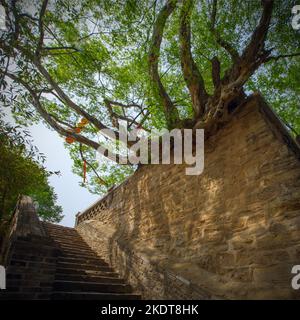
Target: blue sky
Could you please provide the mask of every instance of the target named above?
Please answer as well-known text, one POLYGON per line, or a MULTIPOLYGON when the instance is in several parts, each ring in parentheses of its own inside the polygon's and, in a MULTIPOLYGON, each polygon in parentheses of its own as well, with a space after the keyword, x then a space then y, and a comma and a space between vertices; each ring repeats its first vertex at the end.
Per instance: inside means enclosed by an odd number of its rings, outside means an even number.
MULTIPOLYGON (((38 147, 39 151, 46 156, 46 160, 45 165, 48 170, 53 171, 60 171, 62 175, 58 176, 53 175, 49 179, 50 185, 53 186, 58 197, 58 204, 63 207, 63 213, 65 216, 60 224, 73 227, 75 220, 75 215, 78 211, 82 211, 100 198, 100 196, 89 193, 86 189, 79 186, 78 184, 83 180, 72 172, 72 161, 67 151, 64 147, 64 141, 56 132, 49 129, 41 123, 25 129, 30 131, 34 145, 38 147)), ((14 123, 8 111, 5 118, 7 122, 14 123)))
POLYGON ((29 128, 33 139, 33 144, 37 146, 40 152, 44 153, 47 159, 45 165, 49 170, 54 171, 60 170, 62 176, 53 176, 49 178, 50 184, 54 187, 55 191, 58 196, 58 204, 63 207, 63 213, 65 216, 60 224, 67 226, 74 226, 75 219, 75 215, 78 211, 82 211, 98 199, 100 198, 99 195, 92 194, 85 189, 79 186, 79 182, 83 180, 72 172, 72 161, 66 149, 65 150, 63 140, 56 132, 52 131, 42 124, 38 124, 29 128))

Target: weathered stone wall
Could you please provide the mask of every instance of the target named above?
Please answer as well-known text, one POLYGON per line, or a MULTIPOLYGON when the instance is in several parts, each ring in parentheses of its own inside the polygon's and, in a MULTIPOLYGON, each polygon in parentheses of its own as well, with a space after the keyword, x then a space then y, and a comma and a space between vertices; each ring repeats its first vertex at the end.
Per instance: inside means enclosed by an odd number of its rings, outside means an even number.
POLYGON ((244 299, 263 298, 300 298, 300 292, 291 289, 292 266, 300 263, 300 173, 299 148, 286 133, 285 129, 259 96, 255 95, 249 101, 236 115, 235 119, 216 134, 205 142, 205 169, 201 176, 186 176, 184 165, 150 165, 142 167, 124 183, 77 217, 77 229, 89 244, 118 269, 122 276, 128 279, 132 285, 139 289, 145 298, 161 299, 168 298, 222 298, 229 299, 240 298, 244 299))

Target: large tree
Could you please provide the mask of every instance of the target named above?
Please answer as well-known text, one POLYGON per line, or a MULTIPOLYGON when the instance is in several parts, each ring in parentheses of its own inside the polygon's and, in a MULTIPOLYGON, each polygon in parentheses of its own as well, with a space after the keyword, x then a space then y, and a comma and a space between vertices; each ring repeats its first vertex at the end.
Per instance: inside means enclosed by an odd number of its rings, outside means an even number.
MULTIPOLYGON (((74 171, 80 174, 83 160, 87 162, 93 188, 96 192, 121 180, 131 172, 132 168, 104 161, 100 164, 96 162, 94 149, 107 145, 110 140, 119 139, 117 124, 119 120, 126 121, 131 128, 138 127, 146 131, 164 128, 204 128, 207 134, 212 134, 232 117, 234 110, 238 108, 251 92, 261 90, 294 134, 300 133, 299 108, 299 55, 300 35, 291 27, 291 10, 296 1, 289 0, 182 0, 104 1, 90 0, 75 1, 69 0, 12 1, 0 0, 6 12, 7 29, 1 33, 0 43, 1 55, 1 99, 3 104, 12 106, 16 120, 27 123, 41 119, 62 136, 76 141, 68 146, 75 164, 74 171), (83 116, 90 123, 79 133, 73 130, 83 116), (114 135, 102 137, 97 133, 103 129, 114 129, 114 135)), ((126 148, 134 144, 129 142, 126 148)))

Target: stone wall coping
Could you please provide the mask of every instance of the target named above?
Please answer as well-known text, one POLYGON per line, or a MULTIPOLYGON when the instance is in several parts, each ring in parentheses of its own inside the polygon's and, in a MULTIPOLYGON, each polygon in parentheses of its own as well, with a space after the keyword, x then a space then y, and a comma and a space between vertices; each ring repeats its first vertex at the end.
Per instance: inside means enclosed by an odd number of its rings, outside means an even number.
POLYGON ((105 195, 101 197, 93 203, 82 212, 78 212, 75 216, 76 218, 75 223, 75 227, 78 225, 79 219, 96 207, 104 201, 110 196, 119 188, 125 185, 127 182, 137 171, 135 171, 132 175, 126 178, 123 182, 116 186, 115 186, 108 191, 105 195))

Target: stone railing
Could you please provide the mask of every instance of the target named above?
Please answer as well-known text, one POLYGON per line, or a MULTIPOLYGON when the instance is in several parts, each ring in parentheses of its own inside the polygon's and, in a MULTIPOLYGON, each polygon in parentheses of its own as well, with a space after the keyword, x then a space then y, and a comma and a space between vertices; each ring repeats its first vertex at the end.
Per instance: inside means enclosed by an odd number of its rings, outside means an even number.
POLYGON ((1 294, 6 300, 5 295, 13 299, 18 299, 22 296, 22 299, 50 299, 54 281, 57 262, 57 257, 59 253, 59 249, 54 242, 49 236, 44 228, 43 222, 40 221, 38 216, 32 199, 27 196, 20 196, 17 203, 16 208, 12 216, 9 229, 2 244, 1 252, 1 260, 0 264, 4 266, 6 270, 7 280, 7 289, 1 294))
POLYGON ((82 212, 78 212, 76 215, 75 223, 75 227, 81 223, 82 222, 86 220, 92 219, 95 215, 102 211, 106 210, 109 206, 112 200, 114 191, 120 186, 117 186, 109 191, 109 192, 100 199, 98 200, 93 204, 82 212))
POLYGON ((10 249, 14 238, 15 238, 15 232, 17 224, 19 210, 20 196, 17 202, 16 207, 10 220, 9 227, 7 231, 6 232, 1 244, 0 253, 0 265, 7 266, 9 258, 10 249))
POLYGON ((19 238, 26 238, 32 236, 46 237, 46 234, 40 222, 35 210, 34 205, 31 198, 27 196, 20 195, 17 202, 16 207, 10 221, 10 225, 6 234, 3 240, 1 251, 1 264, 5 266, 9 263, 11 251, 11 248, 15 240, 19 238))
POLYGON ((28 196, 20 195, 17 202, 16 207, 11 218, 10 225, 6 234, 3 240, 2 245, 0 252, 1 253, 0 258, 1 256, 0 264, 6 266, 9 264, 12 248, 14 243, 16 239, 25 239, 33 236, 46 238, 47 236, 39 219, 36 212, 32 199, 28 196))

